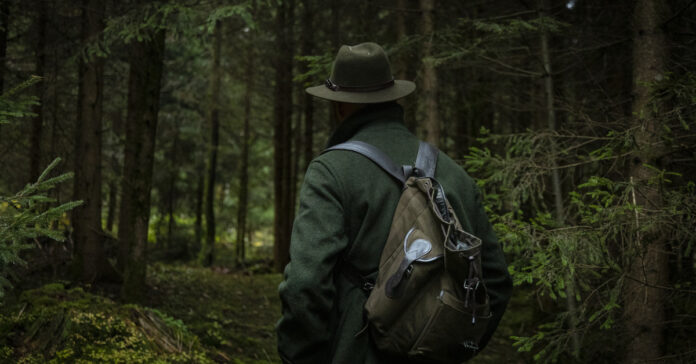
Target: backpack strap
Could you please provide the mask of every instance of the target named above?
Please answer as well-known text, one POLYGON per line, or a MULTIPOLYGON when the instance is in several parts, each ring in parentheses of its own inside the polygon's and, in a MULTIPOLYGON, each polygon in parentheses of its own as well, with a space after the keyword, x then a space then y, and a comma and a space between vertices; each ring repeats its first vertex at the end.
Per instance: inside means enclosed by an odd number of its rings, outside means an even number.
MULTIPOLYGON (((434 177, 437 161, 438 149, 428 143, 420 141, 415 166, 406 166, 400 167, 387 155, 376 147, 368 143, 354 140, 335 145, 324 150, 321 154, 334 150, 345 150, 354 152, 360 154, 369 159, 403 185, 409 177, 413 174, 423 177, 434 177)), ((367 295, 369 295, 375 283, 374 279, 367 277, 372 274, 364 275, 359 271, 350 263, 341 257, 339 264, 338 269, 351 283, 359 288, 367 295)))
POLYGON ((419 148, 414 168, 410 166, 399 167, 392 161, 390 157, 380 150, 369 143, 358 141, 349 141, 325 149, 322 153, 334 150, 346 150, 355 152, 364 156, 372 161, 398 181, 404 184, 407 178, 414 172, 417 176, 434 178, 439 150, 427 142, 420 141, 419 148))
POLYGON ((415 164, 415 168, 419 171, 423 173, 423 176, 427 177, 434 178, 435 174, 435 170, 437 165, 438 149, 432 145, 424 141, 420 141, 419 148, 415 164))
POLYGON ((372 161, 402 184, 406 182, 407 177, 404 173, 403 169, 396 165, 389 156, 377 148, 367 143, 359 141, 349 141, 331 147, 324 150, 322 153, 334 150, 346 150, 355 152, 364 156, 372 161))

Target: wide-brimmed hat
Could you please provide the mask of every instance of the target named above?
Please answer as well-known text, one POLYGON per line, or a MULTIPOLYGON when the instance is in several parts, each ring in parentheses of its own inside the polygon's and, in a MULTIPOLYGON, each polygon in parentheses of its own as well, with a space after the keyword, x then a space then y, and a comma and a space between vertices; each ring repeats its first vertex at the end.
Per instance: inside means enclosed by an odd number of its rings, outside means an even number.
POLYGON ((415 90, 415 85, 412 81, 400 80, 394 80, 388 58, 381 46, 372 42, 367 42, 352 46, 344 45, 340 48, 334 61, 330 76, 323 85, 306 88, 306 92, 314 96, 327 100, 350 103, 378 103, 392 101, 406 96, 415 90))

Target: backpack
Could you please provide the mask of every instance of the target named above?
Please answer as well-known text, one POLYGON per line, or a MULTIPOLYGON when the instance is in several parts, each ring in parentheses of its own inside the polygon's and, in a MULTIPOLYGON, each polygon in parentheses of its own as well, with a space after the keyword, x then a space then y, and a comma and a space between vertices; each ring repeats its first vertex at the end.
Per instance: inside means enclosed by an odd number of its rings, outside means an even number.
POLYGON ((463 230, 458 218, 447 200, 444 189, 434 178, 438 152, 436 147, 421 141, 415 166, 398 166, 384 153, 370 144, 358 141, 349 141, 324 150, 347 150, 361 154, 379 166, 401 185, 402 193, 394 214, 389 234, 381 255, 376 281, 369 281, 343 260, 339 269, 348 279, 368 293, 364 311, 371 338, 381 352, 431 363, 461 363, 477 354, 479 342, 485 332, 491 315, 487 291, 482 278, 481 255, 482 242, 479 238, 463 230))

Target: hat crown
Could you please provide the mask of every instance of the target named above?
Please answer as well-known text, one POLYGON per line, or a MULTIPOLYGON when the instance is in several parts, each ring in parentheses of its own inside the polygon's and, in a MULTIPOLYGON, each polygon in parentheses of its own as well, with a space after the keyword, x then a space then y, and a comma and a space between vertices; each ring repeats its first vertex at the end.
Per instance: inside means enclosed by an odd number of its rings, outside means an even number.
POLYGON ((330 79, 333 83, 342 87, 371 87, 385 84, 394 80, 389 61, 385 51, 377 44, 372 42, 368 42, 352 46, 344 45, 340 48, 333 64, 330 79))

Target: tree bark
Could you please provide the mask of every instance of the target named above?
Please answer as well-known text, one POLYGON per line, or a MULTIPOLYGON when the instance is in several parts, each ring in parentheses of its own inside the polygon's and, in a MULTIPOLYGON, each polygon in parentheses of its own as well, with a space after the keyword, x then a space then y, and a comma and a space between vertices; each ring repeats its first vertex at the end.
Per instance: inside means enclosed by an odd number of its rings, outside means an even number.
POLYGON ((7 40, 9 25, 9 15, 10 11, 9 7, 10 3, 10 0, 0 0, 0 94, 4 92, 4 86, 5 68, 6 60, 7 40))
MULTIPOLYGON (((301 92, 304 98, 303 113, 304 111, 304 132, 303 137, 304 149, 303 154, 304 164, 302 170, 305 171, 313 158, 314 154, 313 146, 314 142, 313 138, 314 132, 314 108, 313 97, 305 92, 301 92)), ((307 0, 302 4, 304 5, 302 21, 302 45, 301 49, 302 55, 309 55, 313 52, 314 46, 314 36, 313 20, 315 13, 315 9, 311 0, 307 0)), ((303 64, 300 72, 305 74, 308 70, 307 65, 303 64)))
MULTIPOLYGON (((43 79, 36 87, 37 92, 38 104, 33 107, 33 112, 37 115, 32 118, 32 130, 30 140, 30 162, 29 181, 34 182, 38 178, 41 171, 41 165, 43 125, 43 113, 45 82, 43 79)), ((46 24, 48 20, 46 3, 42 1, 38 6, 38 14, 36 20, 37 37, 36 50, 36 62, 35 75, 44 78, 45 74, 46 46, 46 24)))
POLYGON ((220 125, 219 114, 221 78, 220 56, 222 40, 221 27, 221 22, 217 21, 214 31, 213 48, 213 63, 211 75, 211 109, 209 117, 210 129, 210 142, 207 166, 205 194, 206 237, 204 247, 202 251, 202 264, 205 266, 210 266, 214 263, 215 242, 216 230, 215 226, 214 203, 214 193, 216 177, 217 156, 219 144, 219 133, 220 125))
POLYGON ((125 250, 122 254, 124 273, 124 283, 122 289, 122 296, 125 301, 138 302, 144 298, 146 286, 148 231, 150 212, 152 179, 161 81, 163 70, 163 62, 165 42, 164 29, 151 33, 149 39, 133 43, 130 49, 130 61, 128 104, 128 113, 126 123, 126 137, 124 159, 121 214, 119 220, 119 238, 121 247, 125 250))
POLYGON ((432 13, 435 4, 435 0, 420 0, 420 6, 422 14, 422 29, 425 39, 423 46, 423 63, 422 92, 424 96, 425 117, 424 124, 426 136, 425 140, 435 146, 439 146, 440 134, 440 125, 437 98, 437 91, 438 83, 437 74, 432 56, 432 38, 434 34, 433 17, 432 13))
POLYGON ((113 231, 113 227, 115 218, 116 209, 118 194, 117 185, 115 181, 111 181, 108 185, 109 191, 108 203, 107 212, 106 231, 111 232, 113 231))
MULTIPOLYGON (((556 132, 557 127, 555 103, 555 97, 554 80, 552 76, 552 67, 549 46, 548 31, 544 28, 545 24, 542 21, 542 28, 540 32, 540 46, 542 55, 544 82, 545 105, 548 127, 552 134, 556 132)), ((568 322, 570 330, 569 334, 571 338, 572 346, 572 355, 577 358, 579 356, 581 343, 577 330, 577 307, 575 285, 574 277, 569 269, 565 278, 566 282, 566 305, 568 312, 568 322)), ((559 169, 558 168, 557 157, 558 153, 555 141, 553 137, 550 141, 551 153, 551 163, 552 183, 554 202, 555 219, 559 228, 565 226, 565 218, 564 207, 562 197, 562 188, 559 169)), ((546 10, 549 7, 548 0, 541 0, 539 13, 542 18, 546 15, 546 10)))
POLYGON ((289 261, 289 247, 292 224, 291 217, 291 151, 292 94, 293 24, 294 0, 285 1, 279 6, 276 19, 277 31, 277 47, 275 96, 274 116, 274 262, 276 271, 281 272, 289 261))
POLYGON ((193 245, 189 249, 191 256, 197 255, 200 251, 200 246, 203 233, 202 228, 204 195, 205 183, 205 177, 202 166, 197 169, 198 178, 196 192, 195 218, 194 227, 194 240, 193 245))
POLYGON ((665 300, 668 292, 660 288, 669 286, 669 266, 665 236, 654 223, 652 215, 661 208, 663 198, 657 178, 657 172, 646 165, 659 166, 660 150, 660 122, 654 109, 660 105, 653 105, 651 83, 661 80, 666 69, 667 49, 667 40, 660 25, 668 11, 666 2, 659 0, 636 0, 634 9, 633 60, 633 91, 634 97, 632 109, 635 130, 635 152, 631 162, 629 174, 633 190, 632 198, 637 208, 635 212, 636 222, 636 233, 633 247, 636 253, 630 265, 624 288, 624 313, 626 320, 626 336, 629 340, 625 358, 626 363, 658 362, 664 348, 665 300))
MULTIPOLYGON (((341 44, 341 33, 340 35, 341 27, 341 4, 339 0, 330 0, 330 10, 331 20, 329 32, 332 49, 333 52, 338 52, 341 44)), ((326 103, 329 109, 328 112, 330 120, 330 126, 331 130, 335 130, 338 127, 339 121, 333 107, 333 103, 326 103)))
POLYGON ((176 198, 178 194, 176 190, 176 184, 178 173, 177 155, 179 135, 178 125, 175 125, 175 129, 172 144, 168 154, 167 160, 169 161, 170 167, 167 190, 167 196, 166 198, 168 222, 167 229, 167 241, 166 246, 170 249, 174 248, 173 233, 176 223, 174 216, 176 202, 176 198))
POLYGON ((240 173, 240 183, 238 197, 238 202, 236 240, 236 258, 237 264, 243 264, 245 260, 245 242, 247 222, 248 204, 249 163, 250 126, 252 93, 254 81, 254 55, 253 48, 249 47, 247 51, 248 55, 246 62, 246 70, 245 74, 246 80, 246 84, 244 100, 244 119, 242 145, 242 151, 240 173))
MULTIPOLYGON (((72 215, 73 238, 75 247, 75 258, 73 262, 73 273, 78 280, 90 283, 101 280, 119 280, 105 256, 102 241, 101 212, 101 197, 102 111, 104 58, 86 54, 80 59, 78 98, 78 114, 75 139, 75 170, 73 200, 82 200, 85 204, 74 209, 72 215)), ((103 29, 103 14, 99 12, 103 5, 97 0, 83 0, 82 40, 85 45, 96 40, 103 29)))

